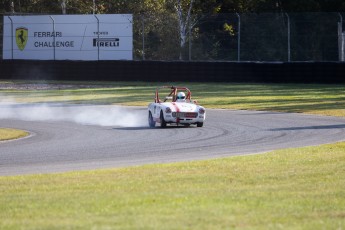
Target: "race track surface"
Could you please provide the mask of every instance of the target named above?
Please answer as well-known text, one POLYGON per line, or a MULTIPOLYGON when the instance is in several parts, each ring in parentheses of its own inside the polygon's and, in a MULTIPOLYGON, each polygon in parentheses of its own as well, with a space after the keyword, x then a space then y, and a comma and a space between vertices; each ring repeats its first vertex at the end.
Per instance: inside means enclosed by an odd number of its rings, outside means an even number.
POLYGON ((158 127, 154 129, 148 128, 146 123, 147 113, 146 108, 132 107, 125 107, 116 116, 111 113, 111 106, 68 106, 68 110, 63 110, 64 116, 54 117, 67 106, 59 105, 52 106, 57 110, 44 119, 33 116, 26 117, 18 114, 33 109, 29 106, 18 106, 13 109, 18 111, 0 119, 0 127, 9 127, 27 130, 31 132, 31 136, 20 140, 4 142, 0 142, 0 175, 12 175, 60 172, 129 166, 156 163, 176 162, 266 152, 271 150, 294 147, 317 145, 345 140, 345 119, 341 118, 269 112, 218 110, 207 110, 207 118, 203 128, 191 127, 179 127, 173 126, 162 129, 158 127), (97 122, 105 117, 90 117, 95 122, 82 122, 66 118, 71 117, 75 110, 80 111, 84 110, 91 111, 90 109, 109 115, 118 121, 123 113, 126 117, 140 118, 138 123, 127 125, 125 120, 116 123, 106 122, 97 122))

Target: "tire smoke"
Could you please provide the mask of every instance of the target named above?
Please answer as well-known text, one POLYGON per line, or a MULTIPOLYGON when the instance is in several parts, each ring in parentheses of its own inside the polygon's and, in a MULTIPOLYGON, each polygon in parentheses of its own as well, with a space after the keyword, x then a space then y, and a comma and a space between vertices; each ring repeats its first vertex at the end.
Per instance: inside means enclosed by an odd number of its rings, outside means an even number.
POLYGON ((142 127, 147 126, 147 111, 142 108, 117 106, 105 105, 81 105, 59 104, 42 104, 18 103, 8 100, 6 101, 0 101, 0 119, 11 119, 29 121, 61 121, 74 122, 79 124, 88 125, 109 126, 132 127, 142 127))

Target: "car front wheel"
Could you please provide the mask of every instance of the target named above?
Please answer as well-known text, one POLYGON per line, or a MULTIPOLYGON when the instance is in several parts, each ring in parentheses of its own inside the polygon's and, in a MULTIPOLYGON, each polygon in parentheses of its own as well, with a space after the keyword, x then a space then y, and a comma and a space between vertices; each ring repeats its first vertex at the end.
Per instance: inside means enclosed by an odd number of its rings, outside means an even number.
POLYGON ((166 123, 165 119, 164 118, 163 111, 161 111, 160 116, 161 127, 164 128, 165 128, 167 124, 166 123))
POLYGON ((203 122, 198 122, 197 125, 197 127, 203 127, 203 122))
POLYGON ((149 112, 148 119, 149 126, 150 128, 154 128, 156 123, 153 119, 151 112, 149 112))

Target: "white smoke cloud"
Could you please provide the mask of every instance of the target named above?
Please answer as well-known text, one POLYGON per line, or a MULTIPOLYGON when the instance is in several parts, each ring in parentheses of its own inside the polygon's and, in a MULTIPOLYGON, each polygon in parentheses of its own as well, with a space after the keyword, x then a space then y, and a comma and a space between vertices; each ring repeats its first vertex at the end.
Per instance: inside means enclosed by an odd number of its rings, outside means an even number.
POLYGON ((0 119, 12 119, 30 121, 68 121, 86 125, 112 126, 129 127, 142 127, 147 126, 147 111, 143 109, 128 107, 116 106, 106 105, 108 106, 84 105, 54 104, 42 104, 18 103, 8 98, 6 99, 0 99, 0 119))

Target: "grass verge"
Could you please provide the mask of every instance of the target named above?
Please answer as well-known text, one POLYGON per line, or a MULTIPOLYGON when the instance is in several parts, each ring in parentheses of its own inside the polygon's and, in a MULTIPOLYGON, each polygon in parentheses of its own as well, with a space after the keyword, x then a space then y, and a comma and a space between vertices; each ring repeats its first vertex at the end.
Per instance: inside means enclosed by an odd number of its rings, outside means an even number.
POLYGON ((29 135, 29 133, 24 131, 20 130, 5 128, 0 128, 0 141, 3 141, 16 139, 24 137, 29 135))
POLYGON ((209 229, 345 229, 345 182, 345 143, 329 145, 276 151, 265 154, 204 161, 135 167, 119 169, 44 175, 0 177, 0 229, 7 229, 209 229))
MULTIPOLYGON (((271 153, 214 160, 158 165, 152 165, 119 169, 30 176, 0 177, 0 229, 345 229, 345 182, 345 142, 323 146, 275 151, 271 153)), ((345 86, 341 85, 268 84, 169 83, 189 86, 192 91, 194 98, 207 108, 243 109, 307 113, 337 116, 345 116, 344 97, 345 86)), ((49 102, 138 105, 146 106, 154 97, 153 91, 157 86, 168 83, 158 83, 152 84, 141 82, 113 83, 97 83, 97 88, 54 89, 50 90, 6 89, 0 90, 2 98, 23 102, 49 102)), ((2 84, 14 84, 11 80, 2 84)))
MULTIPOLYGON (((71 89, 60 89, 46 90, 6 89, 0 90, 0 94, 8 98, 21 102, 47 103, 52 102, 75 103, 102 104, 134 105, 143 106, 147 106, 149 102, 153 101, 155 87, 163 85, 183 85, 189 87, 192 91, 192 97, 207 108, 239 109, 252 110, 293 112, 345 117, 345 85, 300 84, 246 84, 224 83, 186 83, 182 82, 164 83, 128 82, 98 82, 94 83, 84 82, 44 82, 53 85, 69 84, 75 87, 71 89), (93 86, 92 88, 88 88, 89 84, 93 86)), ((20 84, 24 84, 21 82, 5 81, 0 81, 1 85, 20 84)), ((41 82, 30 82, 26 86, 33 84, 43 83, 41 82)))

